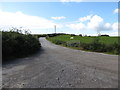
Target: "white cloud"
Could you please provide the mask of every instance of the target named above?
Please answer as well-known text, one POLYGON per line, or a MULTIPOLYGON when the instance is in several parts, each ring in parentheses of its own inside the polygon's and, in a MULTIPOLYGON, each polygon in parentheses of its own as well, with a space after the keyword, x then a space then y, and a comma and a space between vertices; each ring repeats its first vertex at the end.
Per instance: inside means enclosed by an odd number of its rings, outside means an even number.
POLYGON ((88 30, 86 31, 92 30, 101 32, 99 31, 105 31, 114 30, 115 31, 116 30, 117 32, 118 28, 118 23, 114 23, 112 24, 104 22, 104 19, 101 17, 97 15, 87 15, 89 16, 78 18, 80 19, 78 20, 82 22, 67 24, 66 26, 74 30, 76 29, 77 30, 81 30, 85 31, 88 30), (86 21, 89 21, 87 23, 83 23, 86 21))
MULTIPOLYGON (((20 12, 5 12, 1 10, 0 13, 0 29, 3 28, 9 27, 7 28, 14 27, 20 27, 22 26, 24 28, 29 29, 33 32, 37 32, 36 33, 40 32, 49 33, 50 30, 51 33, 54 32, 54 25, 56 25, 58 29, 56 30, 63 29, 61 30, 65 29, 69 29, 70 28, 71 30, 81 30, 81 31, 86 33, 87 35, 87 31, 94 32, 92 31, 96 32, 97 30, 102 31, 106 31, 111 30, 109 31, 117 32, 118 30, 118 22, 112 23, 107 23, 103 21, 105 20, 101 17, 97 15, 89 15, 85 17, 82 17, 77 20, 77 22, 73 22, 65 24, 58 24, 50 20, 46 19, 42 17, 34 16, 27 15, 19 11, 20 12), (89 22, 84 22, 87 21, 89 22), (79 23, 78 21, 79 19, 79 23)), ((57 18, 59 17, 56 17, 56 19, 60 20, 60 16, 59 19, 57 18)), ((61 16, 63 20, 63 18, 65 16, 61 16)), ((113 34, 116 35, 116 34, 117 33, 113 34)), ((76 32, 78 31, 74 31, 76 32)), ((120 26, 120 23, 119 24, 120 26)))
POLYGON ((120 36, 118 33, 119 32, 108 32, 104 33, 100 33, 102 34, 106 34, 112 36, 120 36))
POLYGON ((108 35, 113 36, 120 36, 118 33, 119 32, 114 32, 112 33, 108 33, 108 35))
POLYGON ((89 16, 79 18, 79 21, 83 22, 91 19, 92 17, 92 15, 87 15, 89 16))
POLYGON ((19 11, 20 12, 11 13, 13 12, 8 12, 0 11, 0 28, 9 27, 21 27, 21 26, 25 28, 30 28, 28 29, 33 30, 46 29, 53 28, 55 24, 56 25, 57 25, 58 28, 62 27, 62 25, 57 24, 53 22, 42 17, 34 16, 27 15, 19 11))
POLYGON ((88 22, 88 28, 93 30, 97 30, 102 28, 101 27, 103 23, 103 18, 99 17, 101 16, 95 15, 90 19, 90 22, 88 22))
POLYGON ((58 20, 65 19, 67 17, 61 16, 59 17, 50 17, 53 19, 58 20))
POLYGON ((112 12, 115 13, 120 13, 120 9, 116 9, 112 12))
POLYGON ((119 28, 120 24, 120 23, 116 22, 117 23, 113 23, 112 27, 114 31, 117 30, 118 32, 118 28, 120 31, 120 26, 119 28))
POLYGON ((85 25, 82 23, 78 23, 76 24, 71 24, 65 25, 68 27, 75 30, 84 30, 85 29, 85 25))
POLYGON ((113 30, 113 29, 110 23, 105 23, 103 29, 104 30, 113 30))

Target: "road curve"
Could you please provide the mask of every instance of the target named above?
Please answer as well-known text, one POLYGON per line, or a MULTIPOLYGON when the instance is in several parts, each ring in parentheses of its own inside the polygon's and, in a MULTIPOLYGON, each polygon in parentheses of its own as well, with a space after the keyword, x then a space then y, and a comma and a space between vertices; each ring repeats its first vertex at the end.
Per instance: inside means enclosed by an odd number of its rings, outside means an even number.
POLYGON ((3 78, 2 87, 5 88, 117 88, 118 86, 118 56, 116 55, 110 55, 92 52, 88 52, 79 50, 75 50, 64 47, 57 45, 55 45, 51 43, 44 38, 39 39, 42 45, 41 51, 36 54, 29 57, 18 59, 8 63, 4 64, 2 70, 3 70, 2 75, 3 75, 2 80, 3 78))

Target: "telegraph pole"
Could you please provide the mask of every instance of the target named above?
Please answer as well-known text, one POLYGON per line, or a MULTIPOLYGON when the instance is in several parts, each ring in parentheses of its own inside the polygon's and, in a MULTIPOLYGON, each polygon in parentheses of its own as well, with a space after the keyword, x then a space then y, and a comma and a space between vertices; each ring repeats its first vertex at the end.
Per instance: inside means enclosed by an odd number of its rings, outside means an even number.
POLYGON ((99 30, 97 30, 97 35, 100 36, 101 35, 99 30))
POLYGON ((54 25, 55 33, 56 35, 56 25, 54 25))

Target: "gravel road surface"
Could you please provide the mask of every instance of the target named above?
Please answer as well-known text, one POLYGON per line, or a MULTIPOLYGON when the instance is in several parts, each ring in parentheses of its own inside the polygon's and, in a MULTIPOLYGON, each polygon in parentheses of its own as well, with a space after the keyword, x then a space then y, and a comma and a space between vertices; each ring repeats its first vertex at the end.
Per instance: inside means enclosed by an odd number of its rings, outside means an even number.
POLYGON ((29 57, 18 59, 11 62, 8 62, 4 64, 3 65, 2 80, 3 78, 2 87, 5 88, 117 88, 118 86, 118 56, 116 55, 110 55, 99 53, 82 51, 80 50, 75 50, 53 44, 48 41, 44 38, 39 39, 42 45, 41 51, 36 54, 29 57))

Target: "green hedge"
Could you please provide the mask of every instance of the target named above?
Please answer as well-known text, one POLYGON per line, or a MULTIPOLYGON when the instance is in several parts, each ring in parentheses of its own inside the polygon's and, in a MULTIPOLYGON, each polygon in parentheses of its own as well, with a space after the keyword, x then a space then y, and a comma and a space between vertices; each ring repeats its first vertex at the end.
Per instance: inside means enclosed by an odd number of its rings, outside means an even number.
POLYGON ((80 47, 81 47, 86 50, 89 50, 97 52, 106 52, 116 54, 120 54, 120 44, 119 43, 115 43, 107 45, 103 43, 102 44, 99 40, 99 38, 95 38, 93 41, 93 42, 86 44, 88 43, 81 43, 80 47))
POLYGON ((30 54, 34 53, 40 49, 41 44, 40 44, 38 39, 30 34, 24 34, 14 31, 8 31, 10 32, 6 31, 2 31, 2 57, 3 61, 6 60, 8 60, 12 58, 12 59, 18 57, 23 57, 30 54))
POLYGON ((58 45, 65 45, 67 43, 64 41, 59 40, 55 40, 52 42, 58 45))

